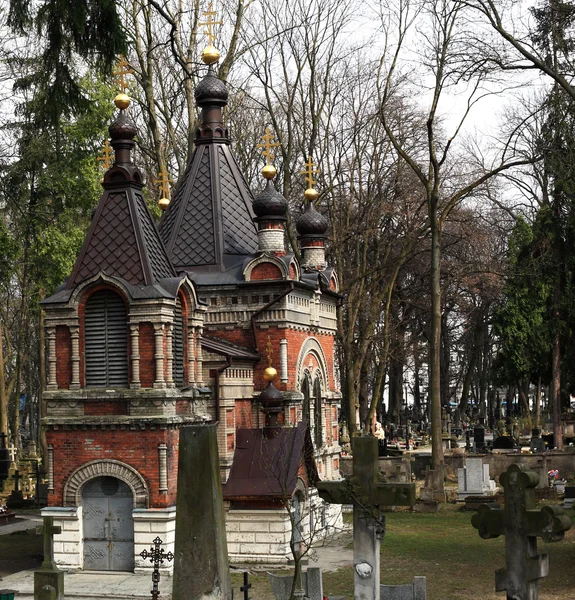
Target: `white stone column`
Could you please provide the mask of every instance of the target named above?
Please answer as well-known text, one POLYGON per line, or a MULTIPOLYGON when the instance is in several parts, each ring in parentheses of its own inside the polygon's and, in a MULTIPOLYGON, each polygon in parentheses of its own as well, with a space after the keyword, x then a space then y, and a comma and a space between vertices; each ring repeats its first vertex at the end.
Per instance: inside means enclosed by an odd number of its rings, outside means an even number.
POLYGON ((288 343, 287 339, 280 339, 280 380, 283 384, 288 382, 288 343))
POLYGON ((131 356, 132 378, 130 385, 130 388, 137 389, 141 387, 140 376, 140 365, 139 342, 139 323, 130 325, 131 341, 131 356))
POLYGON ((72 377, 70 389, 80 389, 80 359, 79 336, 79 326, 70 326, 71 340, 71 355, 72 377))
POLYGON ((159 466, 159 493, 167 493, 168 489, 167 476, 167 444, 158 444, 159 466))
POLYGON ((203 382, 203 365, 202 350, 200 340, 202 332, 202 328, 197 326, 196 331, 196 340, 195 344, 197 352, 196 355, 196 383, 200 386, 203 382))
POLYGON ((48 342, 48 375, 47 390, 58 390, 56 371, 56 363, 57 359, 56 354, 56 327, 47 327, 46 331, 48 342))
POLYGON ((164 324, 160 323, 154 323, 155 343, 155 362, 156 370, 154 388, 166 388, 164 374, 164 351, 163 347, 164 337, 164 324))
POLYGON ((172 345, 173 331, 173 323, 166 323, 165 327, 166 329, 166 361, 167 369, 166 376, 167 374, 166 381, 167 387, 174 387, 173 376, 173 349, 172 345))
POLYGON ((47 473, 48 491, 53 492, 54 490, 54 450, 53 445, 49 444, 47 448, 47 473))

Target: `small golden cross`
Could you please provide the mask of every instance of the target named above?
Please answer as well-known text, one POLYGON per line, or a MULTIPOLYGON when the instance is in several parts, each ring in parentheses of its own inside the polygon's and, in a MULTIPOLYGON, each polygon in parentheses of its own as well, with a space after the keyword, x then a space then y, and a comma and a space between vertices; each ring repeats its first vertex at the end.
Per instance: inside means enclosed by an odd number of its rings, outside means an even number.
POLYGON ((266 346, 266 356, 268 360, 268 363, 271 368, 272 365, 272 359, 273 355, 272 350, 271 338, 269 335, 268 338, 266 346))
POLYGON ((124 55, 120 55, 120 58, 113 72, 115 76, 115 80, 118 84, 123 94, 128 87, 126 80, 126 75, 133 74, 133 69, 131 69, 129 63, 126 59, 124 55))
POLYGON ((276 157, 271 150, 274 147, 280 147, 281 144, 273 141, 274 137, 271 132, 269 127, 266 127, 266 133, 262 137, 263 142, 258 144, 257 143, 257 148, 264 148, 262 154, 266 159, 266 164, 270 165, 272 160, 276 157))
POLYGON ((158 179, 154 180, 154 184, 159 185, 161 190, 162 197, 167 199, 170 192, 169 184, 174 182, 169 177, 166 167, 162 165, 162 169, 160 173, 158 173, 158 179))
POLYGON ((313 175, 322 172, 318 169, 314 169, 315 165, 312 160, 311 156, 308 157, 308 162, 304 164, 304 170, 300 172, 301 175, 305 175, 305 179, 308 184, 308 188, 312 188, 316 183, 313 178, 313 175))
POLYGON ((102 163, 102 165, 106 171, 110 168, 111 164, 111 151, 108 139, 106 140, 104 146, 102 150, 102 154, 97 157, 98 161, 102 163))
POLYGON ((206 18, 206 22, 202 22, 198 23, 198 27, 199 26, 207 27, 204 33, 207 35, 209 45, 212 46, 216 37, 213 31, 213 26, 223 24, 222 20, 218 21, 211 18, 216 16, 217 12, 213 10, 212 3, 211 1, 208 5, 208 10, 203 12, 203 14, 206 18))

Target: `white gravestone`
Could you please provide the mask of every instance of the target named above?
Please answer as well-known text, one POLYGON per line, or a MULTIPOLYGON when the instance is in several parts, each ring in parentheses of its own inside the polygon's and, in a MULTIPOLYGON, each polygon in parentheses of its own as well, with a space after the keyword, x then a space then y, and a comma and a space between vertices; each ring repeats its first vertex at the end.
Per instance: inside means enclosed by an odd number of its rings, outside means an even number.
POLYGON ((464 499, 468 496, 491 496, 496 494, 497 488, 495 481, 489 478, 489 465, 484 465, 481 457, 468 457, 463 468, 458 469, 458 496, 460 500, 464 499))

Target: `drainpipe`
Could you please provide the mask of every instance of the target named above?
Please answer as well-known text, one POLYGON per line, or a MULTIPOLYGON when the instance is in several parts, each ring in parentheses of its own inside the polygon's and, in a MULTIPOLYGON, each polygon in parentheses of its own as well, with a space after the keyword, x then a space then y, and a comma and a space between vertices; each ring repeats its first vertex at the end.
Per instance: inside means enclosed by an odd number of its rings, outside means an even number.
POLYGON ((220 374, 230 367, 232 363, 231 355, 226 355, 226 364, 216 369, 215 370, 215 419, 214 423, 215 425, 219 424, 220 418, 220 388, 219 384, 220 374))
POLYGON ((259 353, 259 348, 258 344, 255 318, 259 316, 262 312, 268 309, 276 303, 285 297, 294 290, 295 286, 293 281, 291 281, 288 288, 279 295, 266 304, 261 308, 257 310, 251 315, 251 319, 252 333, 253 334, 255 351, 259 353))

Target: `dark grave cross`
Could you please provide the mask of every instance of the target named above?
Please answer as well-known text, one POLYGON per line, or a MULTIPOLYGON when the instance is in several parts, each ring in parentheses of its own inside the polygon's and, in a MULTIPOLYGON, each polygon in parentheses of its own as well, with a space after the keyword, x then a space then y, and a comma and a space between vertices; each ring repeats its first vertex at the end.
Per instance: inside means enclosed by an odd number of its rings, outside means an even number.
POLYGON ((19 490, 19 482, 22 477, 19 473, 19 470, 15 470, 13 477, 14 481, 14 491, 18 492, 19 490))
POLYGON ((351 478, 341 481, 321 481, 317 483, 318 494, 321 498, 333 504, 353 504, 354 542, 354 596, 363 600, 380 600, 380 540, 385 532, 385 517, 381 508, 388 506, 411 506, 415 504, 415 485, 411 483, 385 483, 380 475, 379 468, 377 438, 367 437, 352 437, 353 473, 351 478))
POLYGON ((152 577, 153 587, 151 591, 152 599, 154 600, 158 600, 159 596, 159 588, 160 576, 159 567, 165 560, 172 561, 174 557, 171 551, 166 553, 161 546, 163 542, 158 536, 153 541, 154 546, 150 548, 149 551, 145 549, 139 555, 145 560, 149 559, 153 564, 153 570, 152 577))
POLYGON ((249 600, 249 590, 252 586, 249 582, 249 574, 246 570, 243 575, 244 584, 240 587, 240 591, 243 592, 244 600, 249 600))
POLYGON ((539 476, 536 472, 523 471, 518 464, 513 464, 500 477, 500 481, 504 488, 504 507, 482 505, 472 519, 472 524, 484 539, 494 538, 505 534, 506 568, 497 570, 495 575, 496 591, 506 591, 508 600, 538 600, 538 579, 547 576, 549 571, 548 554, 537 555, 537 537, 541 537, 545 542, 553 542, 563 540, 564 532, 571 528, 571 520, 559 506, 546 506, 539 510, 535 509, 535 488, 539 481, 539 476))
POLYGON ((0 432, 0 449, 6 449, 7 447, 7 434, 3 432, 0 432))

